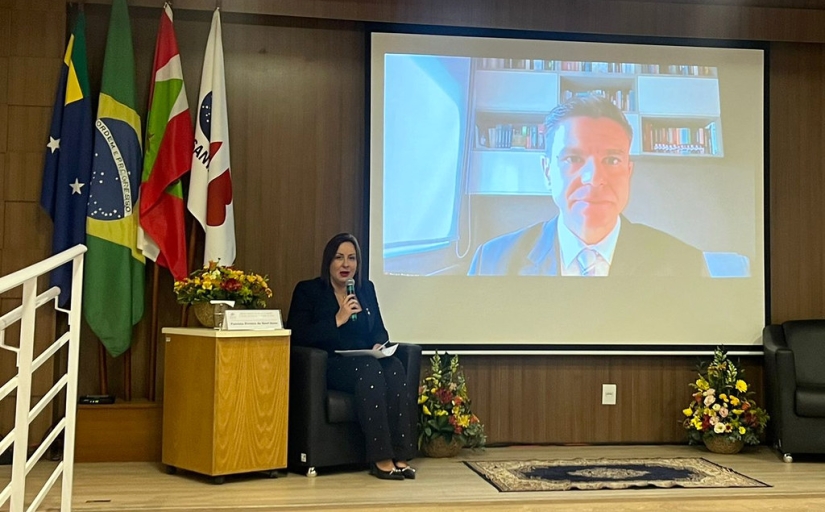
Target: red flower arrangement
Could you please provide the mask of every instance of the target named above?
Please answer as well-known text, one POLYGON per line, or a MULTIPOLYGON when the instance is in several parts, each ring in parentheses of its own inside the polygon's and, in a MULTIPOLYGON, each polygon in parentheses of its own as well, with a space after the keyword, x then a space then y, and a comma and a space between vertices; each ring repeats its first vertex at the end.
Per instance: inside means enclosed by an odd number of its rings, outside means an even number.
POLYGON ((455 439, 464 447, 476 448, 483 447, 486 441, 486 437, 483 426, 476 415, 471 412, 466 382, 456 355, 442 357, 437 353, 431 359, 431 374, 425 378, 420 388, 418 401, 419 409, 419 447, 440 437, 449 444, 455 439))
POLYGON ((217 300, 233 300, 239 305, 255 309, 266 308, 266 299, 272 296, 272 292, 267 283, 267 278, 253 273, 246 273, 231 266, 222 266, 211 260, 208 265, 191 273, 188 278, 174 282, 174 289, 178 302, 182 304, 192 304, 217 300))
POLYGON ((683 425, 687 431, 690 443, 700 443, 714 437, 721 437, 733 442, 741 441, 747 444, 758 444, 769 418, 768 414, 756 405, 748 386, 744 378, 744 371, 731 361, 724 350, 718 348, 714 354, 714 360, 700 368, 698 379, 690 385, 695 391, 687 408, 682 411, 684 416, 683 425))

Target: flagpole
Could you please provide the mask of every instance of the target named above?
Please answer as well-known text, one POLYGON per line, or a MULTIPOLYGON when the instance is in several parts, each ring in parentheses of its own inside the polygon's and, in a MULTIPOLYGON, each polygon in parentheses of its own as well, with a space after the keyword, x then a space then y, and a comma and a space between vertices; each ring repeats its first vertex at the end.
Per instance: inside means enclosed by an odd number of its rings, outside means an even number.
POLYGON ((124 393, 126 401, 131 401, 132 395, 131 359, 131 347, 129 347, 123 355, 124 371, 124 393))
MULTIPOLYGON (((199 224, 196 218, 193 218, 190 233, 190 237, 188 251, 188 258, 187 269, 190 273, 193 270, 195 249, 197 238, 197 231, 199 224)), ((185 328, 188 324, 188 304, 184 304, 182 307, 180 325, 185 328)))
POLYGON ((184 189, 180 179, 190 171, 194 138, 191 126, 191 118, 184 85, 178 45, 174 30, 171 2, 167 1, 163 6, 156 42, 147 123, 144 169, 140 192, 140 223, 142 231, 139 246, 148 259, 154 262, 150 324, 147 398, 152 402, 156 402, 157 358, 159 330, 159 279, 161 266, 168 268, 174 279, 183 279, 187 274, 184 189))
POLYGON ((155 402, 156 356, 157 347, 158 309, 159 267, 155 261, 154 266, 153 277, 152 299, 151 320, 151 331, 149 347, 148 382, 148 401, 155 402))
POLYGON ((187 327, 188 323, 188 304, 183 304, 181 310, 181 316, 180 323, 181 327, 187 327))
POLYGON ((106 351, 102 343, 98 344, 99 352, 99 382, 100 386, 101 394, 108 395, 108 380, 106 358, 106 351))

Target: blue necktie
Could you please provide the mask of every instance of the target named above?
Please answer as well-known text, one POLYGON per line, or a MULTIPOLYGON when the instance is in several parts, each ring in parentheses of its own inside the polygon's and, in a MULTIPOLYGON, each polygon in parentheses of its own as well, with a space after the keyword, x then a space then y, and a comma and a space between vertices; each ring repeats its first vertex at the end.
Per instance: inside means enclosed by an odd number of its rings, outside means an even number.
POLYGON ((598 262, 598 254, 595 250, 588 248, 584 248, 579 254, 577 258, 581 269, 581 276, 596 276, 596 266, 598 262))

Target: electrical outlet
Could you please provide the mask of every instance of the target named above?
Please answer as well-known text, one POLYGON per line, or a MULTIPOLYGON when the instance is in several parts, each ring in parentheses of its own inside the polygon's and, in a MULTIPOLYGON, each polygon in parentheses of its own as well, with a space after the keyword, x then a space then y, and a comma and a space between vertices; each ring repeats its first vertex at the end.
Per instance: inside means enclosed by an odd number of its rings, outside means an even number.
POLYGON ((603 384, 602 389, 602 405, 616 405, 617 401, 617 386, 614 384, 603 384))

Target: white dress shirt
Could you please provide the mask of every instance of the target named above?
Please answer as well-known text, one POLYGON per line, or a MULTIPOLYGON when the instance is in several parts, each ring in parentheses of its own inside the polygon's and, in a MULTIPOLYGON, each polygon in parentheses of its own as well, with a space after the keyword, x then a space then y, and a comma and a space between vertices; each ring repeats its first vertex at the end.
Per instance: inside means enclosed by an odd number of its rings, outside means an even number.
POLYGON ((617 217, 617 221, 612 231, 598 243, 591 245, 585 243, 569 230, 564 221, 560 214, 557 225, 557 234, 559 243, 561 276, 583 276, 584 269, 577 258, 584 249, 591 249, 597 253, 597 260, 591 275, 598 276, 608 276, 620 231, 621 225, 621 218, 617 217))

